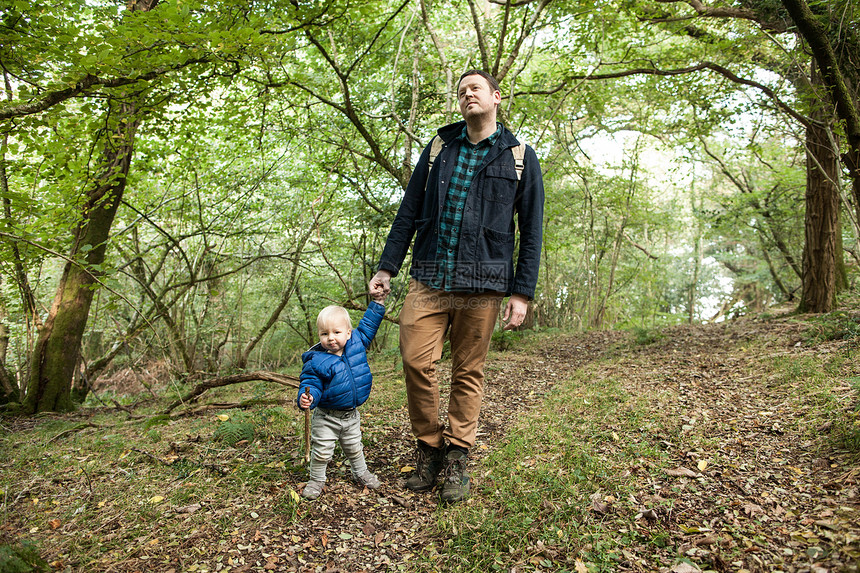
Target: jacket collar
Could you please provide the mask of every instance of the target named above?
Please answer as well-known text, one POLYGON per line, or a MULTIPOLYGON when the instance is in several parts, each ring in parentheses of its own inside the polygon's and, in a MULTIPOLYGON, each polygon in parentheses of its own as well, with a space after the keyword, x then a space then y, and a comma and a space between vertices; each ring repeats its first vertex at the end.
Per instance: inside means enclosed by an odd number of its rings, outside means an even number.
MULTIPOLYGON (((445 143, 449 143, 456 139, 461 134, 466 122, 464 120, 439 128, 437 132, 445 143)), ((503 125, 496 143, 500 148, 504 149, 518 146, 519 142, 513 134, 503 125)))

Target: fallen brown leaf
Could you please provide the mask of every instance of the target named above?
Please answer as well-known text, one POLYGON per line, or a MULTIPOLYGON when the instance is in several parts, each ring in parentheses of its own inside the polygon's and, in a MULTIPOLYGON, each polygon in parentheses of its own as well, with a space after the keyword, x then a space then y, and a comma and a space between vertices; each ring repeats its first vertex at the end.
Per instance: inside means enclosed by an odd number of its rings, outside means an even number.
POLYGON ((681 466, 677 468, 664 470, 667 475, 674 477, 690 477, 694 478, 700 476, 697 472, 681 466))

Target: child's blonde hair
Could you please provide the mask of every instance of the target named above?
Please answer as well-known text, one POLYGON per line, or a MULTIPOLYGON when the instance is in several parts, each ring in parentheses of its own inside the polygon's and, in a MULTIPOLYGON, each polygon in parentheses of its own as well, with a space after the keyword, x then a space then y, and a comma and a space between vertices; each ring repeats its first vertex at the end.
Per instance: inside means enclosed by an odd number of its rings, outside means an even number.
POLYGON ((338 324, 346 324, 351 331, 352 327, 351 320, 349 313, 344 307, 336 305, 331 305, 322 309, 319 313, 317 319, 317 326, 318 330, 338 324))

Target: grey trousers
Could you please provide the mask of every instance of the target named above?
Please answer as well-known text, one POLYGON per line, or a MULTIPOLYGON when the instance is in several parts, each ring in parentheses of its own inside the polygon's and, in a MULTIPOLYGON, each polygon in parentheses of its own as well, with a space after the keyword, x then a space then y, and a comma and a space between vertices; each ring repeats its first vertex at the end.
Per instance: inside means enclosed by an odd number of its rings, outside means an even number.
POLYGON ((357 409, 349 410, 329 410, 319 407, 314 410, 311 429, 311 458, 309 466, 310 477, 312 481, 326 482, 326 465, 332 459, 336 443, 340 443, 341 448, 349 462, 352 474, 356 477, 362 476, 368 470, 363 452, 363 448, 360 424, 360 416, 357 409))

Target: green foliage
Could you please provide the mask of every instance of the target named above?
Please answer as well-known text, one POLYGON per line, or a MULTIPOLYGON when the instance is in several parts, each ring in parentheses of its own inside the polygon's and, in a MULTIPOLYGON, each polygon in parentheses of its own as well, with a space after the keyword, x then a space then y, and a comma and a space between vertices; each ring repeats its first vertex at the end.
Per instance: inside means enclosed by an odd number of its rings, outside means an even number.
POLYGON ((160 414, 151 417, 147 419, 144 423, 143 428, 145 430, 149 430, 157 426, 160 426, 168 424, 171 416, 164 414, 160 414))
MULTIPOLYGON (((265 436, 279 435, 295 431, 295 416, 280 406, 256 411, 251 414, 241 411, 230 410, 219 416, 219 423, 212 436, 213 441, 222 442, 230 446, 234 446, 241 441, 253 442, 257 438, 265 436)), ((259 386, 259 398, 264 397, 259 386)))
POLYGON ((26 540, 13 544, 4 544, 0 545, 0 573, 26 573, 48 571, 50 570, 49 566, 41 557, 35 544, 26 540))
POLYGON ((842 412, 835 412, 831 421, 832 425, 830 431, 832 435, 832 440, 836 448, 848 451, 855 455, 860 455, 860 377, 852 377, 847 380, 851 390, 852 400, 842 412))
POLYGON ((221 421, 213 434, 213 441, 222 442, 231 447, 242 441, 252 442, 256 435, 255 425, 252 422, 244 420, 240 415, 235 415, 230 419, 221 421))
POLYGON ((808 319, 809 328, 804 332, 804 344, 812 345, 831 340, 846 340, 850 346, 860 335, 860 316, 846 311, 838 311, 814 316, 808 319))
MULTIPOLYGON (((88 316, 83 354, 90 365, 102 357, 139 367, 163 361, 175 376, 250 368, 297 370, 301 352, 314 342, 313 319, 320 307, 332 303, 360 304, 418 154, 440 124, 459 119, 445 78, 467 67, 497 68, 502 80, 502 121, 537 150, 545 175, 546 202, 543 262, 535 302, 537 326, 570 330, 618 326, 647 328, 710 317, 728 300, 728 314, 754 311, 795 291, 800 280, 790 261, 803 251, 804 150, 770 100, 711 71, 664 75, 627 72, 676 70, 710 60, 744 79, 754 78, 790 105, 799 106, 793 86, 809 58, 792 34, 775 33, 746 20, 696 17, 684 3, 623 2, 552 2, 539 14, 534 3, 488 4, 475 25, 468 3, 428 2, 426 26, 408 4, 384 2, 159 2, 152 11, 131 14, 109 1, 74 0, 64 3, 13 1, 1 17, 0 52, 13 89, 0 107, 9 110, 93 79, 94 84, 57 104, 1 122, 10 138, 3 156, 10 188, 2 191, 11 216, 0 221, 3 276, 11 276, 14 244, 40 307, 49 309, 89 188, 100 168, 103 129, 112 115, 106 101, 141 101, 141 119, 124 201, 117 213, 97 297, 88 316), (440 54, 429 31, 446 40, 440 54), (524 40, 514 54, 512 37, 524 40)), ((0 284, 0 305, 7 310, 12 338, 7 361, 25 377, 34 329, 13 283, 0 284)), ((780 4, 769 0, 750 7, 761 20, 781 18, 780 4)), ((396 281, 391 313, 396 316, 405 288, 408 260, 396 281)), ((396 325, 384 325, 376 350, 396 348, 396 325)), ((496 334, 493 343, 498 350, 518 340, 514 334, 496 334)))
POLYGON ((640 327, 633 328, 633 337, 636 344, 641 345, 650 345, 664 338, 664 335, 659 331, 660 330, 640 327))
POLYGON ((496 329, 493 333, 491 339, 491 349, 499 351, 505 351, 517 347, 519 343, 525 335, 523 331, 506 331, 502 329, 496 329))
POLYGON ((155 443, 160 442, 162 437, 160 432, 157 429, 153 428, 145 432, 150 442, 155 443))

